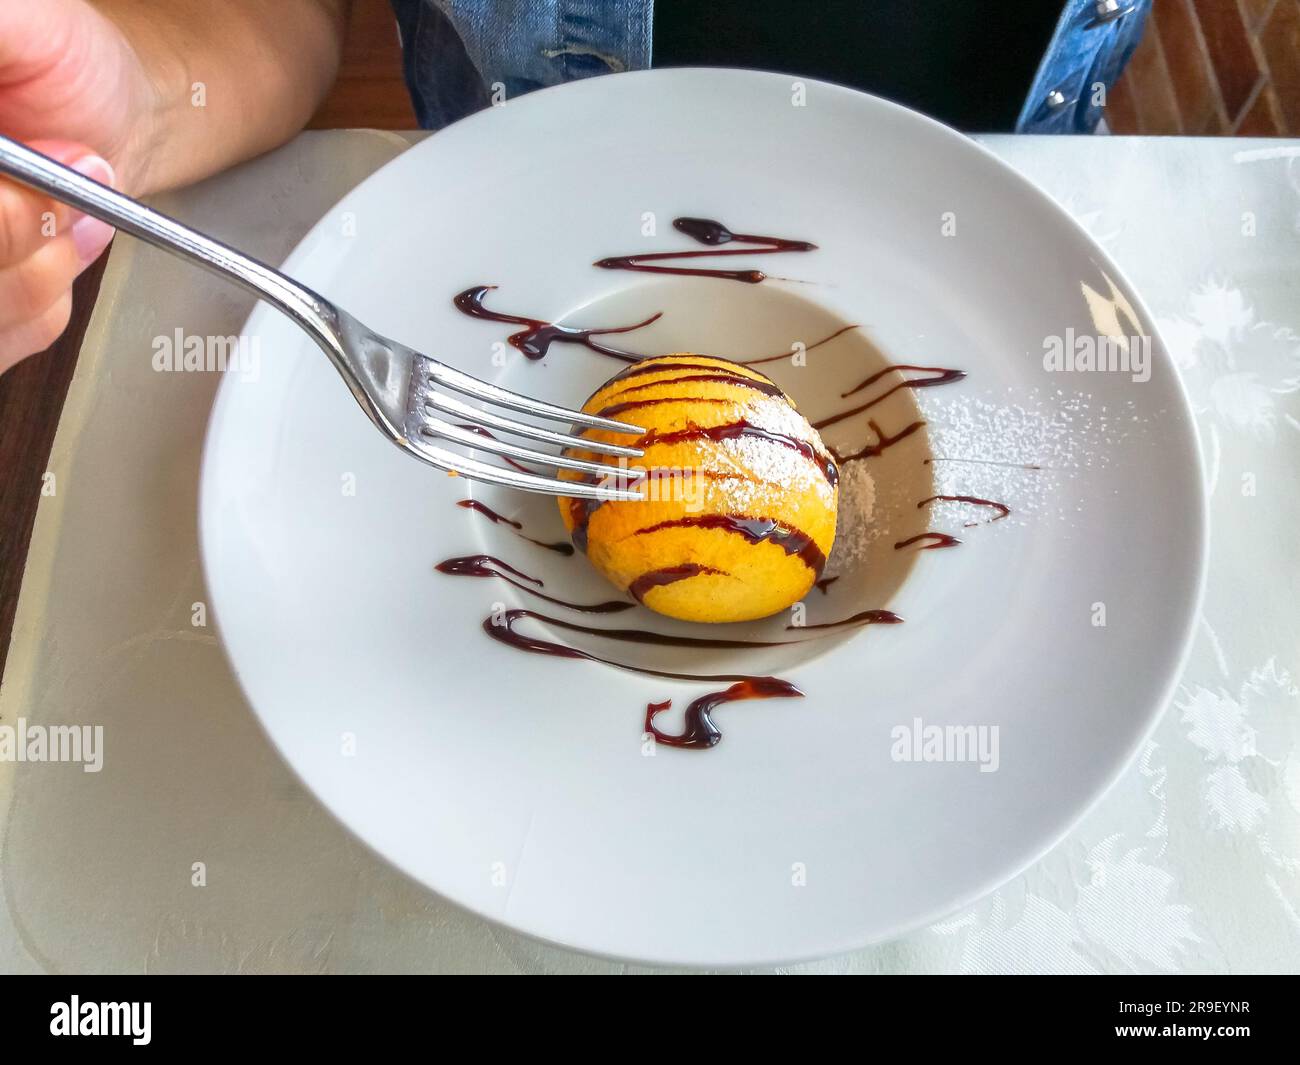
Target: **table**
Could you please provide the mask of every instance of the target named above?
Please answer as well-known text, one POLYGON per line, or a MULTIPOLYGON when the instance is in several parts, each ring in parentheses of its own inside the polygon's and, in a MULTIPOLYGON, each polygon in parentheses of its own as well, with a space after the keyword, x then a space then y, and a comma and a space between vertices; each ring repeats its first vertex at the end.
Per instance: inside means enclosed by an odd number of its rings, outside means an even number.
MULTIPOLYGON (((13 583, 20 537, 10 506, 37 509, 0 699, 0 723, 102 724, 106 772, 84 773, 77 765, 0 762, 0 970, 21 972, 354 971, 615 972, 634 968, 545 946, 461 912, 387 866, 332 821, 271 748, 241 696, 210 625, 194 625, 205 599, 195 533, 199 450, 217 375, 155 372, 151 347, 156 336, 237 334, 251 304, 246 296, 125 238, 114 247, 85 335, 48 465, 55 494, 40 495, 41 480, 4 478, 6 574, 13 583)), ((1135 764, 1060 846, 1031 869, 967 910, 891 944, 788 969, 793 972, 1295 972, 1300 962, 1300 491, 1300 141, 988 137, 985 145, 1052 193, 1115 257, 1151 307, 1182 370, 1202 431, 1212 518, 1210 581, 1190 661, 1174 701, 1135 764)), ((420 136, 350 131, 306 134, 277 151, 191 189, 159 198, 158 207, 276 262, 341 195, 420 136)), ((54 406, 71 350, 26 372, 52 381, 43 403, 54 406)), ((10 586, 0 577, 0 638, 10 586)))

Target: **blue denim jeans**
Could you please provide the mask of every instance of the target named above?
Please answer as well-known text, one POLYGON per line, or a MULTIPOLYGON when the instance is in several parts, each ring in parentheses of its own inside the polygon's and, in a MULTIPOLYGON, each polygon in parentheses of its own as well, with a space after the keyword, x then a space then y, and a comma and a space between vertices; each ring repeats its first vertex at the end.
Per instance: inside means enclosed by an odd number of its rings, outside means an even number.
POLYGON ((405 77, 421 127, 434 130, 488 105, 495 98, 513 98, 533 90, 599 74, 648 68, 651 60, 652 0, 392 0, 403 43, 405 77))
MULTIPOLYGON (((578 78, 651 66, 653 0, 392 0, 403 43, 405 75, 422 128, 437 129, 498 100, 578 78)), ((1139 40, 1151 0, 1065 0, 1057 26, 1026 97, 1016 129, 1022 132, 1092 132, 1100 117, 1105 97, 1139 40)))

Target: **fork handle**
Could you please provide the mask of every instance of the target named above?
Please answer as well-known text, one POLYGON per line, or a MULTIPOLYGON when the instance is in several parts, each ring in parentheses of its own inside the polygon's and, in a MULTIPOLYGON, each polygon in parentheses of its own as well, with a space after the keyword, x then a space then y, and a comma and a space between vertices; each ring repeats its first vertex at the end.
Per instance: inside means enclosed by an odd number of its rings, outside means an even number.
POLYGON ((189 227, 22 144, 0 134, 0 173, 164 250, 173 253, 234 282, 283 311, 309 331, 332 359, 342 358, 337 332, 339 312, 329 301, 271 267, 189 227))

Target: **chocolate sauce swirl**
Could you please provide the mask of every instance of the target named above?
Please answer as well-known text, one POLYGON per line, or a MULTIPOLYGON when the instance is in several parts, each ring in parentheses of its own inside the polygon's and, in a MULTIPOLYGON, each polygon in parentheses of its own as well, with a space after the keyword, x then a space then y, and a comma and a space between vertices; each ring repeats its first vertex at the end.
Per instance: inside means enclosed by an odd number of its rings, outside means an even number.
POLYGON ((836 629, 848 626, 859 626, 873 624, 897 624, 902 623, 904 619, 892 611, 881 609, 871 609, 863 611, 844 619, 812 625, 787 626, 787 631, 816 630, 836 629))
POLYGON ((455 501, 458 507, 478 513, 495 524, 502 524, 512 528, 520 538, 543 548, 565 556, 573 556, 575 549, 571 543, 542 541, 526 535, 523 531, 522 523, 505 517, 493 510, 481 501, 474 499, 463 499, 455 501))
POLYGON ((966 371, 949 368, 924 366, 909 364, 891 364, 868 377, 848 391, 841 394, 841 398, 846 398, 867 388, 890 373, 895 372, 909 371, 933 374, 932 377, 909 379, 899 382, 875 401, 881 400, 901 388, 916 388, 931 387, 955 382, 966 378, 966 371))
MULTIPOLYGON (((652 669, 599 656, 590 651, 521 633, 516 627, 519 622, 531 618, 571 631, 620 641, 684 647, 738 649, 768 647, 799 641, 744 641, 676 636, 643 630, 596 628, 562 620, 526 609, 511 609, 502 616, 485 618, 482 627, 489 637, 508 646, 530 653, 570 659, 588 660, 656 677, 707 682, 724 682, 732 685, 725 690, 702 695, 689 704, 685 713, 683 733, 676 735, 666 733, 654 726, 654 716, 672 707, 671 700, 647 705, 644 729, 660 744, 691 749, 706 749, 716 745, 723 736, 710 715, 720 704, 748 699, 803 696, 803 692, 788 681, 773 677, 730 674, 706 675, 652 669)), ((903 620, 891 612, 872 610, 835 622, 806 627, 822 629, 881 623, 897 623, 903 620)))
MULTIPOLYGON (((665 385, 673 385, 691 382, 722 383, 750 389, 768 396, 785 398, 783 390, 771 381, 757 379, 738 374, 718 372, 690 374, 634 386, 630 388, 620 390, 616 395, 620 399, 630 394, 655 388, 665 385)), ((692 397, 674 397, 679 400, 692 397)))
MULTIPOLYGON (((724 364, 720 365, 714 363, 681 361, 665 364, 660 357, 649 357, 642 362, 628 367, 615 374, 605 382, 604 388, 619 382, 655 373, 673 373, 683 370, 705 372, 725 375, 729 380, 738 378, 747 381, 751 379, 724 364)), ((763 380, 770 383, 770 379, 763 376, 763 380)), ((735 360, 725 360, 730 363, 735 360)))
POLYGON ((963 542, 950 534, 934 531, 928 531, 895 543, 894 548, 897 550, 925 540, 932 541, 922 545, 918 550, 931 550, 959 546, 963 542))
POLYGON ((669 396, 617 402, 602 408, 595 412, 597 416, 613 418, 620 414, 647 407, 669 404, 680 404, 684 402, 714 406, 726 406, 734 404, 734 400, 729 398, 709 397, 693 397, 669 396))
POLYGON ((868 420, 868 426, 877 436, 876 442, 848 455, 843 455, 830 448, 832 456, 842 465, 852 461, 877 457, 889 448, 905 439, 923 427, 926 423, 921 420, 914 421, 895 434, 889 435, 873 420, 868 420))
MULTIPOLYGON (((740 365, 751 367, 791 359, 795 353, 792 349, 770 355, 742 360, 734 360, 740 365)), ((858 323, 846 325, 811 344, 805 345, 802 350, 805 354, 819 348, 849 331, 860 327, 858 323)))
POLYGON ((637 530, 631 535, 640 536, 671 528, 697 528, 717 530, 744 537, 751 544, 769 542, 779 547, 788 555, 796 557, 818 576, 826 563, 825 555, 810 535, 787 523, 768 518, 725 514, 698 514, 665 520, 637 530))
POLYGON ((760 283, 768 276, 756 269, 733 270, 654 265, 677 260, 691 260, 709 257, 747 256, 788 252, 807 252, 816 250, 816 245, 806 241, 760 235, 734 233, 720 222, 709 219, 682 217, 674 220, 673 227, 696 242, 708 246, 708 250, 655 252, 609 257, 596 261, 594 265, 601 268, 713 278, 752 284, 760 283), (733 243, 751 245, 745 248, 723 249, 721 245, 733 243))
POLYGON ((685 563, 680 565, 655 569, 636 578, 628 587, 628 592, 639 602, 643 603, 646 594, 654 588, 665 586, 700 575, 728 575, 723 571, 704 565, 693 563, 685 563))
POLYGON ((543 584, 542 580, 529 576, 492 555, 480 554, 451 558, 443 561, 435 567, 437 571, 448 575, 481 578, 498 578, 528 594, 552 604, 587 613, 613 613, 632 609, 635 604, 624 601, 609 601, 591 604, 577 603, 556 598, 537 591, 543 584), (520 580, 534 583, 537 588, 524 584, 520 580))
MULTIPOLYGON (((560 325, 543 319, 514 315, 490 309, 485 305, 486 294, 498 287, 494 285, 475 285, 453 297, 453 304, 462 314, 479 319, 527 326, 508 337, 508 342, 531 360, 538 361, 546 357, 553 343, 565 343, 585 347, 595 353, 632 365, 661 357, 653 354, 642 354, 615 348, 595 339, 601 336, 628 333, 647 327, 662 316, 663 312, 658 312, 643 320, 626 326, 603 328, 587 328, 560 325)), ((747 367, 791 359, 793 350, 764 356, 726 360, 747 367)), ((858 324, 849 324, 802 348, 805 353, 819 348, 852 329, 859 328, 858 324)), ((645 373, 656 372, 660 367, 649 366, 639 371, 645 373)), ((700 363, 700 369, 720 370, 723 368, 700 363)))
MULTIPOLYGON (((519 622, 530 618, 565 630, 616 641, 659 646, 737 650, 775 647, 809 641, 801 640, 762 641, 683 636, 643 629, 597 628, 557 618, 525 608, 514 608, 483 620, 483 631, 499 642, 532 653, 558 657, 584 659, 644 674, 674 679, 730 682, 751 679, 744 674, 698 674, 657 670, 601 657, 584 649, 522 634, 515 628, 519 622)), ((850 618, 817 626, 792 627, 793 632, 803 628, 844 628, 881 623, 899 623, 902 619, 886 611, 865 611, 850 618)))
POLYGON ((740 419, 719 425, 706 427, 690 425, 683 429, 663 432, 652 429, 641 437, 636 446, 646 449, 657 444, 675 444, 698 440, 722 441, 748 438, 761 439, 798 452, 813 462, 832 486, 838 483, 838 470, 834 462, 820 451, 808 440, 787 435, 757 426, 744 419, 740 419))
POLYGON ((658 714, 671 708, 671 700, 647 705, 644 728, 660 744, 687 749, 709 749, 721 741, 722 734, 710 715, 722 704, 753 699, 803 697, 804 693, 788 681, 772 677, 752 677, 738 682, 723 691, 708 693, 693 700, 686 708, 682 733, 675 735, 665 733, 656 727, 654 720, 658 714))
POLYGON ((896 370, 923 370, 935 373, 934 377, 912 379, 902 381, 864 403, 840 412, 814 423, 814 427, 820 430, 828 427, 867 411, 902 389, 916 389, 952 383, 962 379, 966 376, 965 371, 940 368, 899 365, 885 368, 843 394, 841 398, 845 398, 867 387, 885 375, 896 370))
POLYGON ((989 499, 967 495, 949 495, 942 494, 932 496, 917 503, 917 509, 922 509, 928 504, 937 501, 950 501, 982 506, 994 509, 997 513, 986 523, 974 522, 966 522, 964 527, 969 528, 982 524, 990 524, 1007 517, 1011 512, 1010 508, 1004 503, 989 499))
POLYGON ((661 317, 663 312, 657 312, 644 320, 628 326, 586 329, 561 325, 540 319, 514 315, 488 309, 484 304, 485 295, 498 286, 492 285, 476 285, 458 294, 453 301, 457 309, 472 317, 505 323, 522 325, 527 327, 508 336, 508 342, 530 360, 537 361, 543 359, 554 342, 581 345, 601 355, 631 363, 641 361, 645 356, 611 347, 595 339, 602 336, 627 333, 646 327, 661 317))

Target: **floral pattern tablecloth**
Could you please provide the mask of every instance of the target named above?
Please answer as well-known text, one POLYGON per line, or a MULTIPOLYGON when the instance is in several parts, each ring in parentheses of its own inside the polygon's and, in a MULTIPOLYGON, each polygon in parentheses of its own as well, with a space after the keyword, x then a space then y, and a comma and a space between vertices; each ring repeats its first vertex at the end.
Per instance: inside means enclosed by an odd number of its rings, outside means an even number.
MULTIPOLYGON (((174 262, 121 241, 113 253, 49 466, 60 489, 41 500, 0 707, 0 721, 99 722, 114 738, 115 772, 90 775, 59 767, 0 762, 0 971, 396 971, 605 972, 630 968, 539 944, 459 911, 393 871, 339 827, 299 785, 251 718, 211 630, 192 625, 193 604, 203 599, 195 533, 197 455, 216 380, 209 374, 160 375, 149 371, 149 338, 170 333, 236 334, 249 300, 194 273, 177 286, 174 262)), ((983 143, 1054 195, 1119 262, 1151 308, 1187 382, 1202 436, 1212 520, 1209 583, 1190 661, 1171 707, 1122 780, 1045 860, 969 909, 893 943, 790 969, 794 972, 1232 972, 1300 970, 1300 326, 1300 144, 1281 141, 986 137, 983 143)), ((281 151, 164 201, 162 207, 275 262, 347 190, 415 138, 357 132, 304 135, 281 151)))

